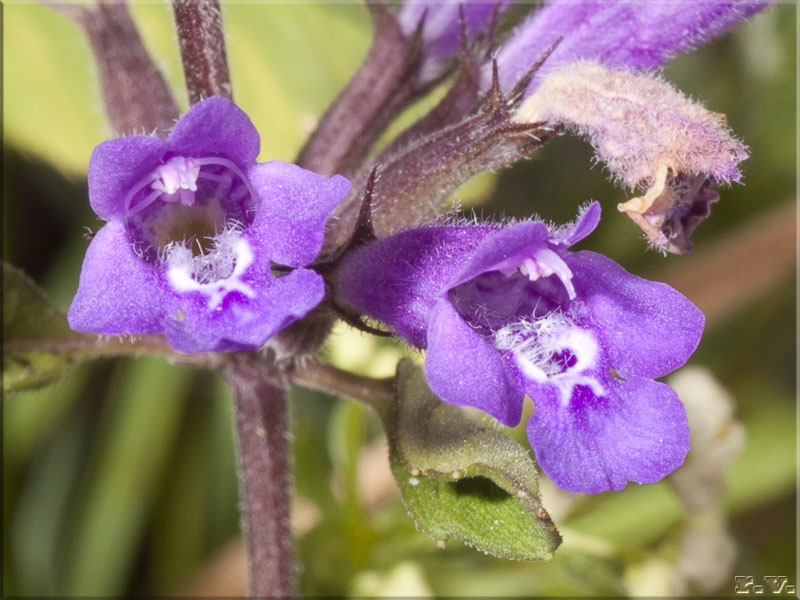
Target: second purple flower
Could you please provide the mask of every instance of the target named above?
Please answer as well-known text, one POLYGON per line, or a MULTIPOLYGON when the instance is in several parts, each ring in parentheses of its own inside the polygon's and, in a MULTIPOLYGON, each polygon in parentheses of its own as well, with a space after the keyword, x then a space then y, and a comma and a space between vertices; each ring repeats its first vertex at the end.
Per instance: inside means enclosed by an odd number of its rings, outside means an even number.
POLYGON ((534 220, 508 225, 430 227, 409 231, 365 246, 347 258, 336 276, 338 294, 352 309, 383 321, 417 348, 426 348, 425 369, 430 388, 446 402, 480 408, 510 427, 519 423, 525 393, 534 400, 534 413, 526 429, 541 468, 563 489, 593 493, 622 489, 628 481, 655 483, 681 465, 688 449, 689 435, 684 409, 672 389, 653 380, 682 365, 696 348, 704 325, 703 314, 684 297, 667 285, 640 279, 602 255, 586 251, 574 253, 566 249, 593 231, 601 213, 595 202, 570 226, 555 228, 534 220))

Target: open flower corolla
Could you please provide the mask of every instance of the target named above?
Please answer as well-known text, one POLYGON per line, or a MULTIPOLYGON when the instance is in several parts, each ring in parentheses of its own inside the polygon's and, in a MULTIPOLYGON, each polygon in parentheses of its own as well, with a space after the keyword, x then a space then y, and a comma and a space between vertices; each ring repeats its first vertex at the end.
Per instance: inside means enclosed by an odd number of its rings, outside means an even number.
POLYGON ((77 292, 67 315, 74 330, 110 335, 164 333, 172 346, 182 352, 257 349, 283 327, 304 316, 325 297, 322 277, 307 267, 320 251, 326 218, 350 191, 350 182, 342 176, 324 177, 290 164, 277 161, 256 163, 261 140, 249 117, 230 100, 213 96, 195 105, 176 122, 167 140, 152 136, 127 136, 101 143, 91 156, 88 176, 90 204, 97 215, 108 222, 95 235, 87 251, 77 292))
POLYGON ((705 318, 691 302, 669 286, 636 277, 605 256, 589 251, 571 252, 567 248, 589 234, 599 222, 600 204, 592 203, 568 227, 550 227, 536 220, 506 225, 474 225, 434 226, 412 230, 367 245, 348 256, 336 276, 337 292, 350 308, 384 322, 416 347, 426 349, 425 370, 430 388, 444 401, 481 409, 508 426, 519 423, 525 394, 534 400, 534 412, 526 428, 540 467, 563 489, 593 493, 622 489, 628 482, 651 483, 659 480, 681 465, 689 447, 689 432, 683 407, 671 387, 653 380, 681 366, 698 346, 705 318))

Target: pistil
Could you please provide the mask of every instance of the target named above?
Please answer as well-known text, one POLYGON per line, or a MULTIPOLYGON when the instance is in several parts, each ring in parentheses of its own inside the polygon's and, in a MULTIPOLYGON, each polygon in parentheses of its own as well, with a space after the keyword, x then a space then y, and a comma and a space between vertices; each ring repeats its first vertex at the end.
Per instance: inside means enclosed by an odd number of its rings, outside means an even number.
POLYGON ((548 277, 554 274, 560 279, 566 290, 570 300, 575 300, 576 292, 572 280, 573 274, 569 267, 557 253, 547 247, 539 247, 534 249, 530 249, 510 257, 494 268, 507 276, 512 276, 519 272, 531 281, 535 281, 542 277, 548 277))

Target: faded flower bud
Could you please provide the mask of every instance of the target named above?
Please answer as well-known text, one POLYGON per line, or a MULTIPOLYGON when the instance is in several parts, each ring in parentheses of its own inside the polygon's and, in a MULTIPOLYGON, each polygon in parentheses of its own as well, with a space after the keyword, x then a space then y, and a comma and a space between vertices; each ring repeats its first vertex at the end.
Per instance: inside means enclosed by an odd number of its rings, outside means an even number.
POLYGON ((565 66, 546 77, 534 94, 528 97, 517 112, 516 119, 523 122, 545 121, 563 124, 589 139, 596 150, 598 159, 606 164, 616 179, 631 187, 649 186, 647 193, 617 206, 638 224, 656 246, 670 252, 681 253, 691 249, 689 237, 695 226, 709 214, 709 205, 717 200, 716 192, 710 189, 711 184, 740 179, 738 164, 748 156, 745 147, 731 135, 724 116, 710 111, 689 99, 667 83, 655 76, 624 71, 613 71, 595 62, 580 61, 565 66))

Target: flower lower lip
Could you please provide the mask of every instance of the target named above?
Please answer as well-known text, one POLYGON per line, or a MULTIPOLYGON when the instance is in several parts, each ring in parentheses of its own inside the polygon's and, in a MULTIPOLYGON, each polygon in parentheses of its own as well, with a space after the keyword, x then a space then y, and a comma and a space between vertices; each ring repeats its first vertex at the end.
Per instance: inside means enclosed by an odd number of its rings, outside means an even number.
POLYGON ((215 247, 210 253, 197 256, 189 256, 190 250, 178 244, 166 257, 167 278, 172 288, 179 293, 200 292, 208 296, 208 310, 217 309, 226 295, 232 292, 239 292, 248 297, 254 297, 255 293, 251 286, 241 279, 254 257, 249 243, 237 230, 231 230, 215 236, 215 247))
POLYGON ((575 385, 587 385, 598 393, 602 393, 602 385, 586 373, 597 367, 599 348, 592 332, 579 326, 568 316, 558 309, 543 316, 514 321, 496 331, 494 335, 494 343, 498 350, 509 353, 526 378, 532 383, 541 384, 549 383, 558 387, 563 405, 569 403, 575 385))

